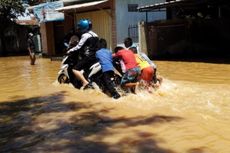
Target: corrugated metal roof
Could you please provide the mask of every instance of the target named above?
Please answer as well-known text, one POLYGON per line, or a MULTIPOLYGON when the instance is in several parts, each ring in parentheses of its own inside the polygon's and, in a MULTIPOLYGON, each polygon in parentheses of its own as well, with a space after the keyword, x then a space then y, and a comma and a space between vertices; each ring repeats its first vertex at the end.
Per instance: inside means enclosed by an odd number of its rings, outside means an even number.
POLYGON ((215 6, 216 5, 222 5, 220 4, 224 5, 225 3, 229 3, 229 0, 173 0, 166 2, 162 3, 158 3, 150 5, 142 6, 138 7, 137 9, 141 12, 147 11, 151 11, 157 9, 165 8, 170 7, 196 7, 202 4, 206 4, 215 6))
POLYGON ((168 6, 178 5, 178 4, 191 2, 193 0, 173 0, 171 1, 160 3, 153 4, 149 5, 141 6, 137 8, 139 11, 151 11, 149 10, 164 8, 168 6))
POLYGON ((85 3, 72 5, 63 7, 56 9, 56 11, 65 11, 74 10, 80 8, 84 8, 94 6, 105 3, 106 2, 108 2, 108 0, 104 0, 100 1, 97 1, 85 3))

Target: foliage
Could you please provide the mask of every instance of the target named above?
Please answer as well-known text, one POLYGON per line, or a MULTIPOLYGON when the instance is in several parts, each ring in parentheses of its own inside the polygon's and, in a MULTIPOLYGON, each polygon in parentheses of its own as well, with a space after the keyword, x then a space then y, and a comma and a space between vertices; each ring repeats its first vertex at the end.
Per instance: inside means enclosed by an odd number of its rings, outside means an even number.
POLYGON ((29 5, 31 5, 31 6, 39 4, 40 0, 28 0, 29 5))
POLYGON ((0 0, 0 17, 1 21, 4 20, 8 20, 15 19, 19 13, 20 15, 24 10, 23 5, 22 7, 22 2, 19 0, 0 0))
POLYGON ((5 33, 6 28, 13 24, 13 20, 17 18, 18 15, 22 14, 23 11, 24 13, 24 8, 22 4, 21 0, 0 0, 0 54, 2 55, 6 55, 5 46, 6 45, 4 33, 5 33))

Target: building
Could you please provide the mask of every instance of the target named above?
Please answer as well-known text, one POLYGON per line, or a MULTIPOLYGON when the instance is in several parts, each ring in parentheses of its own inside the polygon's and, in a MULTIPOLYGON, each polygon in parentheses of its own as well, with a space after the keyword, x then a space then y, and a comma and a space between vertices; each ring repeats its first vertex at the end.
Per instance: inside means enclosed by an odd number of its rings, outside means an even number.
POLYGON ((230 48, 229 44, 230 38, 230 2, 226 0, 167 0, 166 2, 160 3, 152 3, 148 5, 144 5, 137 8, 141 12, 148 12, 165 10, 167 15, 167 20, 163 20, 160 22, 145 22, 147 46, 149 54, 151 58, 158 57, 168 57, 172 58, 185 57, 206 57, 210 56, 219 57, 223 57, 230 56, 230 48))
MULTIPOLYGON (((138 43, 137 23, 141 21, 153 21, 157 20, 166 19, 166 11, 142 13, 138 12, 137 7, 140 6, 149 4, 149 0, 109 0, 87 1, 79 0, 75 1, 68 0, 68 5, 66 0, 64 0, 66 6, 55 9, 58 11, 64 13, 64 21, 45 22, 40 24, 40 28, 42 41, 42 49, 44 54, 50 56, 61 55, 64 53, 61 47, 65 36, 71 29, 73 29, 78 21, 83 18, 86 18, 91 20, 93 24, 93 29, 101 38, 105 38, 108 42, 108 46, 112 49, 118 44, 122 44, 124 39, 129 36, 133 38, 138 43)), ((154 0, 150 2, 163 2, 166 0, 154 0)))

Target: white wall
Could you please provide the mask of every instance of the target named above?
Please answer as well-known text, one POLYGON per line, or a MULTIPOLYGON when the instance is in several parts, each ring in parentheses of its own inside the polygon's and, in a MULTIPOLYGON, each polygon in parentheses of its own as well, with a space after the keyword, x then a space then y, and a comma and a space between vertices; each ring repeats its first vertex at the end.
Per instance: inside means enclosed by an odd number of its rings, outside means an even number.
MULTIPOLYGON (((128 26, 131 25, 137 25, 139 21, 145 21, 146 19, 146 13, 144 12, 128 12, 128 4, 138 4, 138 6, 143 6, 157 3, 164 2, 166 1, 164 0, 116 0, 116 19, 117 37, 117 43, 119 44, 123 43, 124 38, 128 37, 128 26)), ((161 19, 166 19, 166 12, 164 11, 162 12, 148 12, 148 21, 160 20, 161 19)))

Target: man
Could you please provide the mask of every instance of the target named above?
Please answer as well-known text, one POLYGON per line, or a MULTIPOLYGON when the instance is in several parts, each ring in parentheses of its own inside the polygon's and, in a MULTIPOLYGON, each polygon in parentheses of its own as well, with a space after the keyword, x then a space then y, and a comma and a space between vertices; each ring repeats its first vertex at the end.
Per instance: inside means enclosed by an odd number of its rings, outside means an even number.
POLYGON ((30 59, 30 63, 31 65, 35 65, 36 58, 35 53, 35 45, 33 39, 33 33, 29 33, 28 35, 27 46, 29 53, 30 59))
POLYGON ((79 52, 80 56, 81 56, 81 60, 78 61, 76 66, 72 70, 77 79, 81 80, 83 88, 83 89, 92 88, 92 86, 89 82, 84 76, 81 72, 82 69, 88 69, 93 63, 97 62, 95 55, 97 48, 96 48, 98 40, 98 35, 91 30, 92 24, 91 26, 91 21, 90 21, 86 19, 81 19, 78 24, 77 26, 80 33, 81 33, 81 37, 79 43, 74 47, 70 49, 67 53, 78 52, 79 52))

